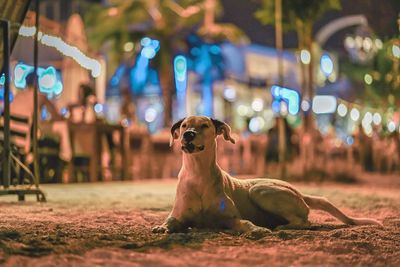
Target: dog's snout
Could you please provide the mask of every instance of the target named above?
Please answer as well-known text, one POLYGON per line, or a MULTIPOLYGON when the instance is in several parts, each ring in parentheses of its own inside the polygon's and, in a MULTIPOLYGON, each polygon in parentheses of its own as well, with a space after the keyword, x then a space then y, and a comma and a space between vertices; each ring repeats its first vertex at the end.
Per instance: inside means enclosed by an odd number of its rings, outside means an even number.
POLYGON ((187 130, 183 135, 183 139, 188 142, 191 142, 196 136, 196 132, 192 130, 187 130))

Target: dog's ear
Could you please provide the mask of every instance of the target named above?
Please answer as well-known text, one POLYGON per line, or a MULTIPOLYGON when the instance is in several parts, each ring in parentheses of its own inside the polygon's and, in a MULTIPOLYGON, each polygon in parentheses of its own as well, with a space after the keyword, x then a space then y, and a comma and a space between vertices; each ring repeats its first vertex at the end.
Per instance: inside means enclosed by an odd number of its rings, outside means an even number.
POLYGON ((184 118, 180 120, 175 123, 171 128, 171 129, 170 143, 169 141, 170 148, 173 144, 174 140, 179 138, 179 129, 181 125, 185 118, 184 118))
POLYGON ((224 122, 215 119, 211 119, 212 123, 213 123, 216 130, 216 134, 218 135, 223 134, 223 136, 226 141, 230 141, 231 143, 235 144, 235 139, 232 138, 231 133, 231 129, 229 125, 224 122))

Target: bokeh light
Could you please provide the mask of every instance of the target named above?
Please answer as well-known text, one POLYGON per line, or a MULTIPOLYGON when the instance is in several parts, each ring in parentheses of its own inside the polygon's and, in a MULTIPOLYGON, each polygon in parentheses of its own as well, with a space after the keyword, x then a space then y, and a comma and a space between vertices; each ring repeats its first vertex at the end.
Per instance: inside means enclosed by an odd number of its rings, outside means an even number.
POLYGON ((348 111, 347 106, 344 104, 342 103, 338 105, 337 112, 339 116, 344 117, 345 117, 348 111))
POLYGON ((262 117, 258 116, 252 118, 249 123, 249 130, 254 133, 258 133, 261 132, 265 125, 265 121, 262 117))
POLYGON ((356 108, 352 108, 350 113, 350 117, 353 121, 357 121, 360 117, 360 113, 358 109, 356 108))
POLYGON ((382 119, 381 115, 380 114, 376 112, 376 113, 373 114, 373 122, 375 125, 379 125, 381 123, 382 119))
POLYGON ((373 80, 373 77, 369 74, 365 74, 364 79, 365 83, 368 85, 372 84, 373 80))
POLYGON ((396 130, 396 125, 394 121, 389 121, 387 125, 387 127, 388 131, 392 133, 393 132, 396 130))
POLYGON ((310 64, 311 60, 311 55, 309 51, 303 49, 302 51, 301 49, 300 55, 300 59, 302 63, 308 65, 306 64, 310 64))
POLYGON ((231 102, 235 101, 236 97, 236 90, 234 88, 230 87, 226 87, 224 90, 224 97, 227 101, 231 102))
POLYGON ((306 100, 302 100, 301 105, 301 109, 305 112, 309 111, 311 107, 310 103, 308 103, 310 102, 306 100))
POLYGON ((254 111, 258 112, 262 111, 264 107, 264 103, 262 99, 260 98, 255 98, 252 103, 251 106, 254 111))
POLYGON ((400 58, 400 47, 397 45, 395 43, 392 47, 392 53, 395 58, 400 58))
POLYGON ((331 58, 328 54, 324 54, 321 56, 320 63, 322 72, 326 75, 324 76, 328 76, 333 73, 334 66, 333 62, 331 58))

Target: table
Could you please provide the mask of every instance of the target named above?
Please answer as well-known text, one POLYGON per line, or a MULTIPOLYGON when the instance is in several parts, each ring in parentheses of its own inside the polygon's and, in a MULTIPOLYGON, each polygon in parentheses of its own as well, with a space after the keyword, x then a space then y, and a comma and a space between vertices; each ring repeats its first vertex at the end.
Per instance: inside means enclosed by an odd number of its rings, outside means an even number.
MULTIPOLYGON (((126 137, 125 132, 126 128, 121 125, 114 125, 99 121, 92 123, 76 123, 70 122, 68 123, 73 154, 74 155, 85 155, 90 157, 89 170, 89 181, 92 182, 98 181, 101 177, 101 158, 103 149, 102 144, 102 136, 111 135, 118 130, 119 134, 119 151, 121 158, 121 179, 127 178, 126 176, 128 168, 127 152, 129 147, 128 143, 129 141, 126 137)), ((70 173, 70 177, 73 177, 74 173, 74 167, 71 163, 70 173)))

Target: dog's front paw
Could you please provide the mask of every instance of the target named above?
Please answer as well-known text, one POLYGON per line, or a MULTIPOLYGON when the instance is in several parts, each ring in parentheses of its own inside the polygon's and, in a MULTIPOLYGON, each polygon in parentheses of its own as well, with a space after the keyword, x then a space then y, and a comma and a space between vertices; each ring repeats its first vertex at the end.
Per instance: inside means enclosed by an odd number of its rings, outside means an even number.
POLYGON ((164 223, 163 225, 157 226, 152 228, 152 232, 155 233, 167 233, 169 232, 167 227, 164 223))
POLYGON ((184 227, 183 227, 182 223, 175 218, 173 217, 169 217, 162 225, 158 226, 157 226, 152 229, 153 233, 173 233, 180 232, 184 231, 184 227))
POLYGON ((245 237, 252 240, 257 240, 262 238, 266 236, 271 233, 273 232, 267 228, 257 226, 246 232, 242 235, 245 237))

